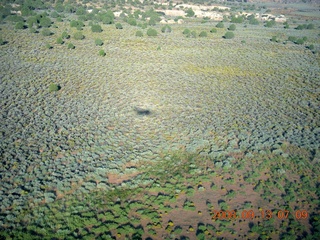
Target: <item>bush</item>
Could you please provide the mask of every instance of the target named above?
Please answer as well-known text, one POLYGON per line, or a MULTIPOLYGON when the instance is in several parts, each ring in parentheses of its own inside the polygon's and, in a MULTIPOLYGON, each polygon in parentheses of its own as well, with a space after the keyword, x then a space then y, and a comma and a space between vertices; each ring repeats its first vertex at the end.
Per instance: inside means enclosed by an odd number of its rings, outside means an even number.
POLYGON ((132 18, 129 18, 127 21, 128 24, 132 26, 136 26, 137 24, 136 19, 132 18))
POLYGON ((95 45, 98 46, 102 46, 103 45, 103 41, 100 39, 95 39, 95 45))
POLYGON ((69 39, 70 37, 70 35, 65 31, 64 31, 61 36, 63 39, 69 39))
POLYGON ((215 28, 213 28, 209 31, 212 33, 216 33, 217 31, 217 29, 215 28))
POLYGON ((236 30, 236 25, 235 24, 231 24, 228 29, 228 30, 232 31, 236 30))
POLYGON ((60 90, 61 88, 59 85, 52 83, 49 85, 49 92, 54 92, 60 90))
POLYGON ((273 20, 269 21, 265 24, 265 27, 270 27, 268 28, 275 26, 276 22, 273 20))
POLYGON ((307 25, 306 29, 314 29, 315 28, 314 24, 311 23, 307 25))
POLYGON ((170 33, 172 30, 170 26, 168 25, 164 25, 166 26, 162 27, 161 32, 164 33, 170 33))
POLYGON ((24 29, 25 27, 24 23, 22 22, 17 22, 15 26, 15 29, 24 29))
POLYGON ((38 25, 38 21, 36 17, 34 16, 32 16, 28 18, 26 22, 29 28, 33 27, 33 25, 37 25, 36 26, 38 25))
POLYGON ((83 32, 76 32, 74 35, 74 39, 79 40, 81 40, 85 38, 85 36, 81 33, 83 32))
POLYGON ((199 35, 199 37, 207 37, 207 32, 206 31, 202 31, 199 35))
POLYGON ((249 20, 249 24, 254 25, 259 25, 259 21, 255 18, 253 18, 249 20))
POLYGON ((75 49, 75 46, 71 43, 69 43, 67 48, 70 49, 75 49))
POLYGON ((142 31, 137 31, 135 35, 135 36, 139 37, 143 37, 143 35, 142 31))
POLYGON ((53 18, 58 18, 60 15, 55 11, 54 11, 49 15, 53 18))
POLYGON ((289 36, 288 39, 289 41, 294 42, 298 39, 297 38, 293 36, 289 36))
POLYGON ((56 41, 57 44, 63 44, 64 42, 62 38, 63 37, 58 37, 56 41))
POLYGON ((193 38, 196 38, 197 36, 197 35, 196 31, 192 31, 190 36, 193 38))
POLYGON ((224 38, 227 39, 231 39, 235 37, 233 36, 235 36, 233 32, 228 31, 228 32, 225 33, 224 38))
POLYGON ((186 35, 190 35, 191 33, 192 32, 188 29, 184 29, 183 34, 186 35))
POLYGON ((41 33, 43 36, 49 36, 53 34, 48 28, 46 28, 42 30, 41 33))
POLYGON ((273 37, 269 40, 273 42, 278 42, 278 41, 276 36, 271 36, 273 37))
POLYGON ((189 9, 184 12, 186 12, 186 16, 188 17, 192 17, 196 14, 195 13, 190 7, 189 9))
POLYGON ((30 33, 37 33, 37 30, 35 28, 31 27, 29 30, 30 33))
POLYGON ((224 28, 224 26, 223 22, 219 22, 216 26, 218 28, 224 28))
POLYGON ((40 26, 43 27, 50 27, 52 23, 51 19, 47 17, 42 17, 40 20, 40 26))
POLYGON ((101 26, 97 24, 98 25, 92 25, 91 28, 92 32, 100 32, 98 33, 102 32, 102 30, 101 26))
POLYGON ((115 25, 116 29, 123 29, 122 25, 120 24, 122 23, 116 23, 115 25))
POLYGON ((105 56, 106 54, 104 50, 102 48, 99 52, 99 56, 105 56))
POLYGON ((151 28, 150 27, 147 31, 147 35, 150 36, 157 36, 157 31, 155 29, 151 28))
POLYGON ((243 16, 235 17, 237 16, 232 16, 231 18, 231 22, 234 23, 242 23, 244 21, 244 17, 243 16))
POLYGON ((52 49, 53 47, 48 43, 46 43, 45 47, 48 49, 52 49))
POLYGON ((0 45, 4 45, 5 43, 5 42, 1 37, 0 39, 0 45))

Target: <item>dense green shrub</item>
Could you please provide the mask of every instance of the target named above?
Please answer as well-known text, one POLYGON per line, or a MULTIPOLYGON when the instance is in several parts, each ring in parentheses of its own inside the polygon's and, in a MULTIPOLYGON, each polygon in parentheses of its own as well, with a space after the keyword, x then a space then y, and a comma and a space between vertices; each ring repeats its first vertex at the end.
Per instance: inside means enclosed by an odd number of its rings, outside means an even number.
POLYGON ((70 23, 70 27, 74 27, 78 29, 79 30, 80 30, 85 26, 83 22, 81 21, 72 20, 70 23))
POLYGON ((235 36, 233 32, 228 31, 228 32, 225 33, 224 38, 227 39, 231 39, 235 37, 233 36, 235 36))
POLYGON ((56 11, 52 11, 54 12, 51 12, 50 16, 53 18, 58 18, 60 16, 56 11))
POLYGON ((217 31, 217 29, 215 28, 213 28, 209 31, 212 33, 216 33, 217 31))
POLYGON ((147 31, 147 35, 150 36, 157 36, 157 31, 155 29, 151 28, 150 27, 147 31))
POLYGON ((190 37, 195 38, 197 37, 197 35, 196 31, 192 31, 190 37))
POLYGON ((236 25, 235 24, 231 24, 228 29, 228 30, 232 31, 236 30, 236 25))
POLYGON ((310 24, 307 25, 307 24, 298 25, 296 28, 297 30, 310 29, 314 29, 314 24, 310 23, 310 24))
POLYGON ((4 45, 5 43, 5 42, 1 37, 0 39, 0 45, 4 45))
POLYGON ((259 21, 255 18, 253 18, 249 20, 249 24, 254 25, 259 25, 259 21))
POLYGON ((206 31, 202 31, 201 33, 200 31, 199 37, 207 37, 207 32, 206 31))
POLYGON ((102 48, 99 52, 99 56, 105 56, 106 54, 104 50, 102 48))
POLYGON ((139 37, 143 37, 143 35, 142 30, 141 32, 140 30, 136 32, 135 36, 139 37))
POLYGON ((79 40, 81 40, 85 38, 86 37, 82 34, 83 33, 79 31, 80 32, 76 32, 74 35, 74 39, 79 40))
POLYGON ((24 22, 24 18, 20 16, 14 15, 10 15, 5 19, 12 22, 24 22))
POLYGON ((76 11, 76 15, 84 15, 86 13, 86 9, 82 6, 81 6, 77 8, 76 11))
POLYGON ((224 28, 224 26, 223 22, 219 22, 216 26, 218 28, 224 28))
POLYGON ((289 36, 288 39, 288 41, 294 42, 298 39, 297 38, 293 36, 289 36))
POLYGON ((237 16, 231 16, 231 23, 242 23, 244 20, 244 16, 240 16, 236 17, 237 16))
POLYGON ((43 27, 50 27, 52 23, 51 19, 47 17, 42 17, 40 20, 40 26, 43 27))
POLYGON ((30 33, 37 33, 37 30, 35 28, 31 27, 29 30, 30 33))
POLYGON ((271 37, 270 41, 275 42, 279 42, 279 40, 277 40, 277 36, 272 36, 272 39, 271 37))
POLYGON ((155 19, 151 18, 148 23, 148 25, 153 26, 157 25, 156 24, 156 23, 155 19))
POLYGON ((65 31, 64 31, 61 36, 63 39, 69 39, 70 37, 70 35, 65 31))
POLYGON ((276 24, 277 23, 273 20, 269 20, 271 21, 267 21, 265 25, 265 27, 270 27, 268 28, 275 26, 276 24))
POLYGON ((161 32, 164 33, 170 33, 172 30, 170 26, 168 25, 166 25, 162 27, 161 32))
POLYGON ((64 12, 65 8, 64 8, 63 4, 58 2, 55 6, 55 8, 54 8, 56 11, 62 13, 60 12, 64 12))
POLYGON ((62 38, 63 37, 59 37, 56 39, 56 43, 59 44, 63 44, 64 42, 62 38))
POLYGON ((313 48, 315 48, 313 44, 312 44, 308 46, 308 49, 313 50, 315 49, 313 48))
POLYGON ((75 49, 75 46, 71 43, 69 43, 67 48, 70 49, 75 49))
POLYGON ((127 21, 128 24, 132 26, 136 26, 137 24, 136 19, 134 18, 128 18, 127 21))
POLYGON ((61 88, 59 85, 52 83, 49 85, 49 92, 54 92, 60 90, 61 88))
POLYGON ((98 38, 99 39, 95 39, 95 45, 98 46, 102 46, 103 45, 103 41, 102 40, 98 38))
POLYGON ((53 34, 48 28, 46 28, 42 30, 41 33, 43 36, 49 36, 53 34))
POLYGON ((22 22, 17 22, 15 26, 15 29, 24 29, 25 27, 24 23, 22 22))
POLYGON ((188 29, 184 29, 184 31, 182 33, 185 35, 190 35, 191 33, 192 32, 188 29))
POLYGON ((48 49, 52 49, 53 47, 48 43, 46 43, 45 47, 48 49))
POLYGON ((120 24, 122 23, 116 23, 115 25, 116 29, 123 29, 122 25, 120 24))
POLYGON ((34 25, 37 26, 38 26, 38 19, 34 16, 29 17, 26 21, 26 22, 29 28, 33 27, 34 25))
POLYGON ((102 29, 100 25, 96 24, 97 25, 92 25, 91 28, 92 32, 102 32, 102 29))
POLYGON ((185 11, 187 17, 193 17, 195 14, 195 12, 190 8, 185 11))

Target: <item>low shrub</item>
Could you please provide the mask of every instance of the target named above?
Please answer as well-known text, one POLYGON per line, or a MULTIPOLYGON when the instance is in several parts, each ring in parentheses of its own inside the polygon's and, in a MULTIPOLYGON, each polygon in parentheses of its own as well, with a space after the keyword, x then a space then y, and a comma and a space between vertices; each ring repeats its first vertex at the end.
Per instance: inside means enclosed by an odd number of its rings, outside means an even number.
POLYGON ((37 33, 37 30, 35 28, 31 27, 29 30, 30 33, 37 33))
POLYGON ((41 33, 43 36, 49 36, 53 34, 48 28, 46 28, 42 30, 41 33))
POLYGON ((216 28, 212 28, 210 31, 210 33, 216 33, 217 31, 217 29, 216 28))
POLYGON ((226 39, 231 39, 235 37, 233 36, 235 36, 233 32, 228 31, 228 33, 227 31, 223 37, 226 39))
POLYGON ((102 46, 103 45, 103 41, 102 40, 98 38, 99 39, 95 39, 95 45, 98 46, 102 46))
POLYGON ((235 24, 231 24, 228 29, 228 30, 232 31, 236 30, 236 25, 235 24))
POLYGON ((45 47, 48 49, 52 49, 53 47, 48 43, 46 43, 45 47))
POLYGON ((22 22, 17 22, 15 26, 15 29, 24 29, 25 27, 24 23, 22 22))
POLYGON ((97 25, 92 25, 91 27, 91 31, 94 32, 102 32, 102 29, 100 25, 96 24, 97 25))
POLYGON ((199 37, 207 37, 207 32, 206 31, 202 31, 199 35, 199 37))
POLYGON ((183 34, 186 35, 190 35, 191 33, 192 32, 188 29, 184 29, 183 34))
POLYGON ((49 92, 55 92, 61 89, 61 87, 59 85, 52 83, 49 85, 49 92))
POLYGON ((75 49, 75 46, 71 43, 69 43, 67 47, 69 49, 75 49))
POLYGON ((136 19, 132 18, 129 18, 127 21, 128 24, 132 26, 136 26, 137 24, 136 19))
POLYGON ((224 26, 223 22, 219 22, 216 26, 218 28, 224 28, 224 26))
POLYGON ((56 43, 59 44, 63 44, 64 42, 62 38, 63 37, 59 37, 56 39, 56 43))
POLYGON ((135 35, 135 36, 139 37, 143 37, 143 35, 142 31, 137 31, 135 35))
POLYGON ((162 27, 161 32, 164 33, 170 33, 172 30, 170 26, 168 25, 164 25, 166 26, 162 27))
POLYGON ((122 25, 120 24, 122 23, 116 23, 115 25, 116 29, 123 29, 122 25))
POLYGON ((81 40, 85 38, 86 37, 82 34, 83 33, 79 31, 80 32, 76 32, 74 35, 74 39, 79 40, 81 40))
POLYGON ((106 54, 104 50, 102 48, 99 52, 99 56, 105 56, 106 54))
POLYGON ((157 34, 158 34, 156 30, 152 28, 149 28, 147 31, 147 35, 150 36, 157 36, 157 34))
POLYGON ((70 37, 70 35, 65 31, 64 31, 61 36, 63 39, 69 39, 70 37))
POLYGON ((273 20, 269 21, 267 21, 265 25, 265 27, 269 27, 270 28, 276 25, 276 22, 273 20))

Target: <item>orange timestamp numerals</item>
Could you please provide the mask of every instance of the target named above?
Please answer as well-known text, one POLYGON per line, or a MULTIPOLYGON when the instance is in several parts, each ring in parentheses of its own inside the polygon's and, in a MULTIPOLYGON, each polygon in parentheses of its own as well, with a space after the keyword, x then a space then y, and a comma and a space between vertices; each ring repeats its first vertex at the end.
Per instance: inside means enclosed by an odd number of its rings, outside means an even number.
MULTIPOLYGON (((213 210, 212 213, 212 220, 222 220, 243 219, 249 219, 260 218, 268 220, 273 218, 277 218, 282 220, 284 219, 288 219, 290 212, 287 210, 279 210, 275 212, 275 211, 259 209, 259 212, 257 213, 252 210, 244 210, 241 212, 239 212, 235 210, 213 210)), ((303 219, 307 219, 309 215, 307 211, 305 210, 296 210, 294 213, 294 217, 298 220, 303 219)))

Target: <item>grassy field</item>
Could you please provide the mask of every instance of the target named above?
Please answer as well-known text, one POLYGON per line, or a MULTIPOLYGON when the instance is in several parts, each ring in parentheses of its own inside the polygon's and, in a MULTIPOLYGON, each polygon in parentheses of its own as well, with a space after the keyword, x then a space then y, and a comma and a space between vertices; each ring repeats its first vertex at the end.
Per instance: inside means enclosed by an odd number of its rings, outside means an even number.
POLYGON ((15 23, 4 21, 1 25, 1 39, 5 42, 0 47, 1 154, 0 177, 0 238, 7 239, 318 239, 320 232, 319 195, 320 168, 319 61, 319 21, 289 20, 290 29, 279 23, 270 28, 261 25, 251 25, 246 22, 237 24, 233 39, 223 38, 231 22, 224 22, 225 27, 210 33, 217 23, 210 20, 205 23, 198 19, 185 19, 184 24, 173 24, 171 33, 161 33, 162 24, 152 26, 159 34, 155 37, 147 37, 147 29, 127 24, 121 19, 115 19, 122 24, 123 29, 116 29, 114 24, 101 24, 102 32, 92 32, 88 20, 81 31, 69 26, 76 15, 66 15, 62 22, 54 21, 50 36, 42 36, 40 27, 37 33, 31 33, 29 28, 15 30, 15 23), (314 23, 314 29, 295 30, 298 25, 314 23), (196 32, 196 38, 186 37, 182 32, 187 28, 196 32), (289 41, 288 37, 305 38, 302 45, 289 41), (77 41, 73 35, 79 31, 86 37, 77 41), (64 31, 71 36, 57 43, 64 31), (95 44, 97 37, 104 42, 100 47, 95 44), (201 31, 207 31, 207 37, 198 37, 201 31), (138 30, 143 31, 143 37, 134 36, 138 30), (99 50, 104 50, 105 56, 99 56, 99 50), (75 49, 67 48, 71 42, 75 49), (57 88, 48 87, 56 83, 57 88))

